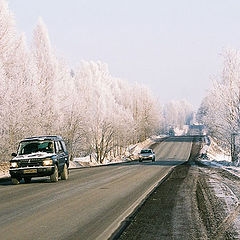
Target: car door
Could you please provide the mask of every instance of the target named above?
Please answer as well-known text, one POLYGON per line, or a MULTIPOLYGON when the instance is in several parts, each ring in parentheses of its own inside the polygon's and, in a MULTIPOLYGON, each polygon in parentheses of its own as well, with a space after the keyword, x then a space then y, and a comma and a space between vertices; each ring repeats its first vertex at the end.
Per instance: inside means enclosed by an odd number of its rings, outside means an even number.
POLYGON ((66 146, 64 141, 60 141, 61 144, 65 155, 65 162, 67 165, 68 167, 69 165, 69 155, 67 151, 66 146))
POLYGON ((61 141, 56 141, 56 145, 57 155, 59 166, 60 171, 62 171, 65 163, 65 154, 62 146, 60 142, 61 141))

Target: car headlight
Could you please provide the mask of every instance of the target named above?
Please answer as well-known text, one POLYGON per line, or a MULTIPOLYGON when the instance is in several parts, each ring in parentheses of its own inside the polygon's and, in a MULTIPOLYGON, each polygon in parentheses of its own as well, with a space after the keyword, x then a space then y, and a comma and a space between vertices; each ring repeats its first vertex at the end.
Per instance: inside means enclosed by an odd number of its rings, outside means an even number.
POLYGON ((10 167, 17 168, 18 167, 18 163, 16 162, 11 162, 10 165, 10 167))
POLYGON ((43 162, 43 166, 48 166, 53 164, 53 160, 51 159, 45 159, 43 162))

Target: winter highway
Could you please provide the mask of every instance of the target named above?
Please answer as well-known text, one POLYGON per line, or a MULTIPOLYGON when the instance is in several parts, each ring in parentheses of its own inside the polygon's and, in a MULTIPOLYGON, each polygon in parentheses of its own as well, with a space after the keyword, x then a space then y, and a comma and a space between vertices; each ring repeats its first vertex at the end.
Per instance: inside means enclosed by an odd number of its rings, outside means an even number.
POLYGON ((70 171, 70 178, 66 181, 60 181, 56 183, 50 183, 48 178, 36 178, 29 184, 12 185, 10 181, 0 182, 0 240, 35 239, 107 239, 118 229, 120 225, 126 218, 141 202, 169 173, 175 166, 187 161, 190 155, 193 137, 172 137, 162 142, 156 142, 152 147, 156 155, 156 162, 133 162, 99 167, 75 169, 70 171))

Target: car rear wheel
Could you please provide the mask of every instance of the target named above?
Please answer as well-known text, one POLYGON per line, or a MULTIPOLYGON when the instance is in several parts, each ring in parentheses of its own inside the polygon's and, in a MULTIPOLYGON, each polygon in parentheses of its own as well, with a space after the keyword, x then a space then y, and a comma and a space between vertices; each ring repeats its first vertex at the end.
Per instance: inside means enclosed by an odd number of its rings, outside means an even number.
POLYGON ((12 184, 16 185, 19 184, 21 179, 17 178, 11 178, 12 184))
POLYGON ((24 177, 24 182, 26 183, 30 183, 31 181, 31 177, 24 177))
POLYGON ((50 174, 50 178, 51 182, 57 182, 58 180, 58 168, 56 164, 54 168, 54 172, 51 176, 50 174))
POLYGON ((61 179, 63 180, 67 180, 69 176, 68 171, 67 165, 65 162, 63 170, 61 174, 61 179))

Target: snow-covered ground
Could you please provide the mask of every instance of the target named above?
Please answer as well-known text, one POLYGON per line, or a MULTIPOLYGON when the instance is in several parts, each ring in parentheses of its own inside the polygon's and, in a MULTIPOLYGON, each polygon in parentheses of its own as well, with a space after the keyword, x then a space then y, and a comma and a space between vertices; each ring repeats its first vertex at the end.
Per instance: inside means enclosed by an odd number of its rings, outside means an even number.
POLYGON ((232 163, 230 153, 229 153, 224 150, 219 146, 217 144, 215 140, 211 138, 211 144, 210 146, 206 145, 204 145, 200 153, 207 153, 207 155, 209 159, 201 159, 200 157, 199 161, 204 164, 210 166, 214 167, 221 168, 232 173, 232 174, 237 176, 240 177, 240 165, 235 163, 232 163))
POLYGON ((189 129, 189 125, 184 125, 181 129, 177 127, 175 129, 174 127, 175 136, 179 136, 186 135, 188 133, 189 129))
POLYGON ((90 160, 90 156, 88 156, 80 158, 74 158, 73 161, 70 162, 70 168, 76 168, 90 166, 97 166, 102 165, 111 164, 129 161, 136 159, 138 157, 138 153, 144 148, 148 148, 157 140, 165 136, 154 136, 152 137, 147 139, 143 142, 129 146, 124 156, 120 157, 117 157, 110 160, 106 160, 101 164, 96 162, 95 158, 92 157, 90 160))
POLYGON ((2 162, 4 163, 0 163, 0 178, 5 178, 10 177, 9 172, 9 166, 7 162, 2 162))
POLYGON ((239 186, 240 172, 240 168, 239 164, 232 163, 230 154, 220 147, 214 139, 211 139, 211 144, 209 147, 207 144, 202 147, 200 154, 207 154, 209 159, 205 159, 199 158, 198 160, 205 165, 209 166, 211 168, 202 168, 201 171, 205 173, 208 178, 206 178, 208 188, 210 192, 214 195, 221 206, 221 211, 219 209, 219 205, 216 209, 220 211, 219 216, 222 215, 222 219, 219 223, 215 230, 213 239, 222 239, 226 231, 231 232, 233 237, 230 239, 239 239, 240 233, 240 195, 239 186))

